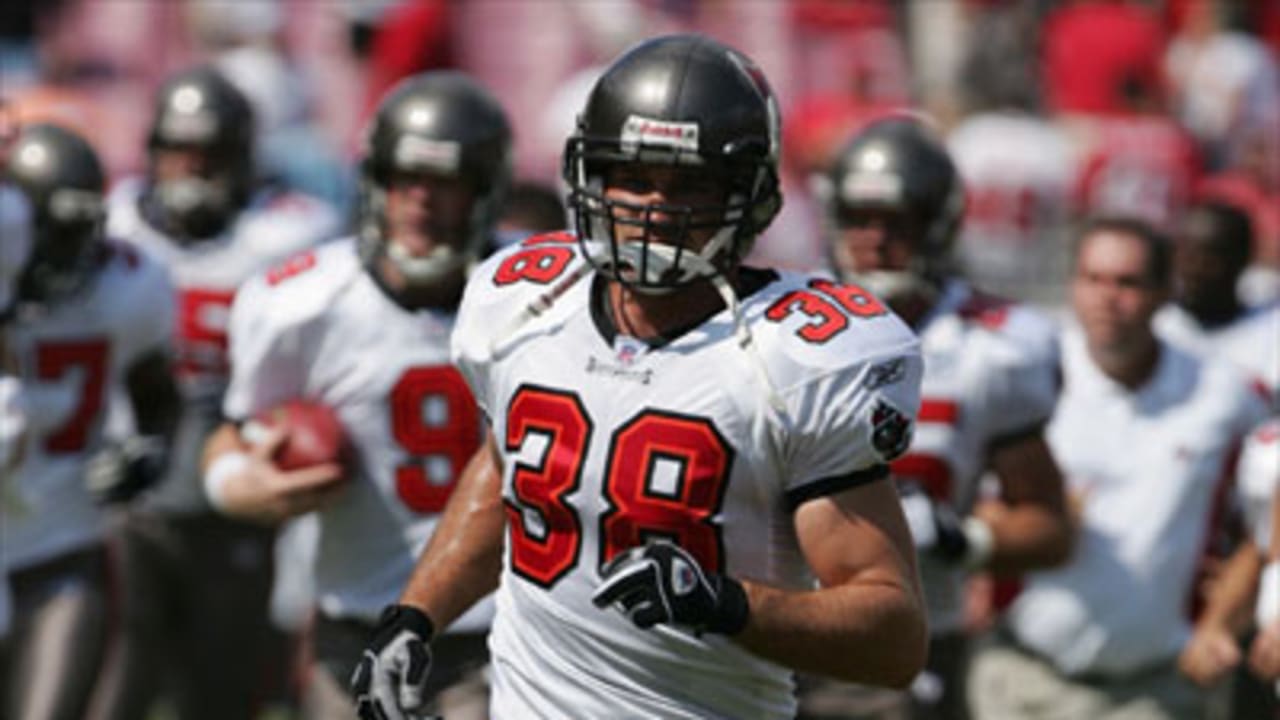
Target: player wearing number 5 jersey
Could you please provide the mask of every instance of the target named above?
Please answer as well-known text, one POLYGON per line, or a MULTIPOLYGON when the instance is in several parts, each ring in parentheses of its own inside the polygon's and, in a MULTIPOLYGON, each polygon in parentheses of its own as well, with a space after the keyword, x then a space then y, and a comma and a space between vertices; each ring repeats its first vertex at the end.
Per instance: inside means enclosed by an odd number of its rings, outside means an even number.
POLYGON ((432 631, 498 584, 493 634, 493 717, 793 717, 792 668, 893 686, 909 681, 923 661, 924 625, 909 536, 885 464, 906 449, 916 409, 921 369, 917 339, 878 300, 856 287, 739 264, 778 208, 776 104, 762 75, 748 57, 698 35, 649 40, 618 59, 596 84, 565 154, 578 233, 537 237, 492 258, 471 275, 453 339, 453 354, 490 422, 491 443, 464 479, 400 604, 389 609, 354 680, 363 718, 400 717, 419 711, 419 684, 441 665, 431 661, 432 631))
POLYGON ((113 233, 168 268, 176 289, 175 370, 184 405, 166 479, 137 503, 118 528, 125 615, 118 672, 108 673, 110 717, 133 718, 144 715, 159 693, 168 695, 183 718, 219 718, 251 715, 262 688, 262 667, 239 661, 248 648, 261 655, 270 630, 267 611, 272 579, 273 529, 224 517, 210 509, 201 492, 199 463, 204 442, 221 421, 221 398, 228 382, 227 325, 231 301, 241 282, 294 254, 338 234, 337 213, 316 200, 261 184, 257 179, 253 153, 255 119, 249 102, 235 86, 210 68, 197 68, 174 75, 158 92, 147 142, 147 172, 119 183, 109 198, 108 227, 113 233), (154 671, 168 660, 174 671, 163 675, 154 671))
MULTIPOLYGON (((305 712, 308 718, 350 717, 355 713, 345 686, 379 612, 402 588, 466 462, 479 446, 482 428, 473 397, 449 357, 449 339, 468 268, 486 252, 509 175, 510 132, 504 111, 484 89, 462 74, 441 71, 407 79, 383 100, 368 132, 363 171, 362 224, 360 236, 336 241, 250 280, 237 295, 230 318, 231 382, 222 408, 229 422, 208 443, 206 488, 216 506, 235 516, 277 519, 319 508, 319 540, 315 569, 318 612, 305 712), (286 472, 266 463, 267 451, 244 441, 234 424, 296 397, 319 402, 335 410, 354 452, 346 471, 326 465, 286 472)), ((485 717, 487 699, 477 671, 486 663, 485 635, 491 610, 482 607, 458 623, 440 650, 456 674, 436 677, 442 688, 462 679, 473 692, 440 707, 449 717, 485 717)))

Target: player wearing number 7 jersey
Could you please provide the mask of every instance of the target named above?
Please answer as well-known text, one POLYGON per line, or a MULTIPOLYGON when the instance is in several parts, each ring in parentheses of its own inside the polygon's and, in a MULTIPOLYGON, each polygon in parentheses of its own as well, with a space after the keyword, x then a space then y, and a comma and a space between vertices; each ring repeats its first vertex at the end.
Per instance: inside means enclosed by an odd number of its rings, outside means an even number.
POLYGON ((492 639, 495 718, 571 717, 793 717, 793 668, 892 686, 908 682, 923 661, 924 627, 912 547, 885 465, 909 443, 922 369, 916 339, 879 301, 855 287, 739 264, 780 204, 777 177, 778 116, 773 96, 755 64, 735 50, 696 35, 648 40, 617 60, 597 83, 566 150, 565 170, 579 233, 541 236, 493 257, 471 275, 453 339, 453 354, 490 422, 491 443, 464 479, 400 603, 389 610, 354 680, 363 718, 402 717, 419 711, 418 686, 430 662, 432 628, 448 623, 473 600, 498 584, 492 639))
MULTIPOLYGON (((230 318, 231 382, 222 405, 228 421, 209 440, 206 452, 206 488, 214 505, 234 516, 275 519, 319 509, 319 540, 315 569, 318 610, 304 713, 310 718, 351 717, 355 712, 345 686, 380 610, 397 596, 464 466, 479 445, 483 430, 472 395, 450 360, 448 343, 468 268, 487 251, 509 176, 510 131, 504 111, 489 93, 463 74, 434 71, 405 80, 383 100, 368 131, 364 161, 360 236, 334 241, 249 281, 237 295, 230 318), (354 452, 346 471, 326 465, 285 472, 267 462, 267 451, 242 440, 235 423, 293 398, 308 398, 335 410, 354 452)), ((488 611, 483 606, 458 623, 439 651, 457 674, 441 673, 436 679, 443 687, 465 678, 474 692, 462 699, 469 705, 441 707, 449 717, 484 717, 487 691, 477 678, 487 658, 488 611)))

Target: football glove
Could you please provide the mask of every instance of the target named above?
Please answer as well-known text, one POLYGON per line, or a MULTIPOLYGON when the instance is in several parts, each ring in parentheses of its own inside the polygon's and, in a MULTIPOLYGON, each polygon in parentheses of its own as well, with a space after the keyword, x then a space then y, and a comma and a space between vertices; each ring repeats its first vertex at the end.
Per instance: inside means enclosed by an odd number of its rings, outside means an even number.
POLYGON ((154 436, 134 436, 121 441, 111 441, 90 459, 86 469, 85 482, 89 491, 100 504, 112 504, 128 502, 159 482, 164 472, 167 458, 164 439, 154 436))
POLYGON ((945 561, 973 569, 981 566, 990 555, 993 542, 990 528, 982 521, 972 517, 962 519, 950 504, 933 499, 917 486, 907 485, 902 489, 901 504, 917 550, 922 553, 927 552, 945 561))
POLYGON ((431 665, 429 642, 434 630, 433 623, 427 615, 415 607, 396 604, 385 608, 363 653, 362 658, 351 679, 351 689, 356 701, 358 715, 361 720, 411 720, 422 717, 426 700, 424 692, 431 665))
POLYGON ((705 631, 729 635, 737 634, 746 626, 749 616, 749 605, 744 588, 738 581, 723 575, 705 573, 691 554, 669 541, 657 541, 627 550, 614 558, 602 570, 604 581, 593 595, 593 603, 600 609, 615 604, 638 628, 647 629, 659 623, 687 626, 699 634, 705 631))

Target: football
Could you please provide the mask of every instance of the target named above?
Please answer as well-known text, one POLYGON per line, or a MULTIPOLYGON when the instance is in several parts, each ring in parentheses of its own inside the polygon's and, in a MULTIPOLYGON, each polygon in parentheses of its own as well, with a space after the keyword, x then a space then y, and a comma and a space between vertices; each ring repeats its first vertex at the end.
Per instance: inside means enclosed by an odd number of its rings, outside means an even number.
POLYGON ((260 412, 242 427, 241 432, 245 440, 251 444, 258 442, 267 428, 282 428, 287 436, 273 458, 278 469, 289 471, 330 462, 342 464, 347 460, 348 444, 343 426, 332 408, 311 400, 295 399, 260 412))

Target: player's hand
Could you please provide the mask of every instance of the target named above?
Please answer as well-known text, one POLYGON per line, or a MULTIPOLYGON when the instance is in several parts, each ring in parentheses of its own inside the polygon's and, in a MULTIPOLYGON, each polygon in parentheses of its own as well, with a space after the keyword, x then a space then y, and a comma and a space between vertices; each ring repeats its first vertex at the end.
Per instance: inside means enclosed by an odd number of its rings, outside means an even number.
POLYGON ((278 522, 319 509, 327 505, 343 488, 344 469, 337 463, 326 463, 290 471, 279 470, 272 459, 288 436, 280 429, 268 428, 263 430, 249 447, 248 461, 244 468, 228 481, 218 503, 218 507, 229 514, 267 522, 278 522))
POLYGON ((660 623, 688 626, 699 633, 707 631, 728 635, 737 634, 747 625, 750 607, 741 583, 724 575, 704 573, 694 557, 680 547, 667 541, 656 541, 646 545, 632 548, 618 555, 602 569, 604 581, 593 595, 593 603, 600 609, 615 604, 639 628, 646 629, 660 623))
POLYGON ((424 692, 431 665, 429 642, 433 633, 433 624, 427 615, 415 607, 399 604, 388 606, 383 612, 351 680, 351 688, 361 720, 407 720, 420 717, 426 700, 424 692))
POLYGON ((90 459, 86 469, 85 485, 100 504, 112 504, 128 502, 160 481, 166 465, 166 453, 163 439, 152 436, 135 436, 122 441, 110 442, 90 459))
POLYGON ((1204 626, 1197 628, 1183 649, 1178 659, 1178 669, 1187 677, 1202 687, 1209 687, 1215 684, 1241 662, 1241 651, 1235 639, 1226 629, 1213 626, 1204 626))
POLYGON ((1270 681, 1280 680, 1280 619, 1260 629, 1254 639, 1249 649, 1248 664, 1250 668, 1256 675, 1265 680, 1270 681))
POLYGON ((965 531, 963 521, 949 504, 936 501, 919 488, 911 485, 903 485, 901 497, 902 508, 906 518, 917 550, 922 553, 928 552, 946 561, 959 564, 970 554, 970 541, 965 531))

